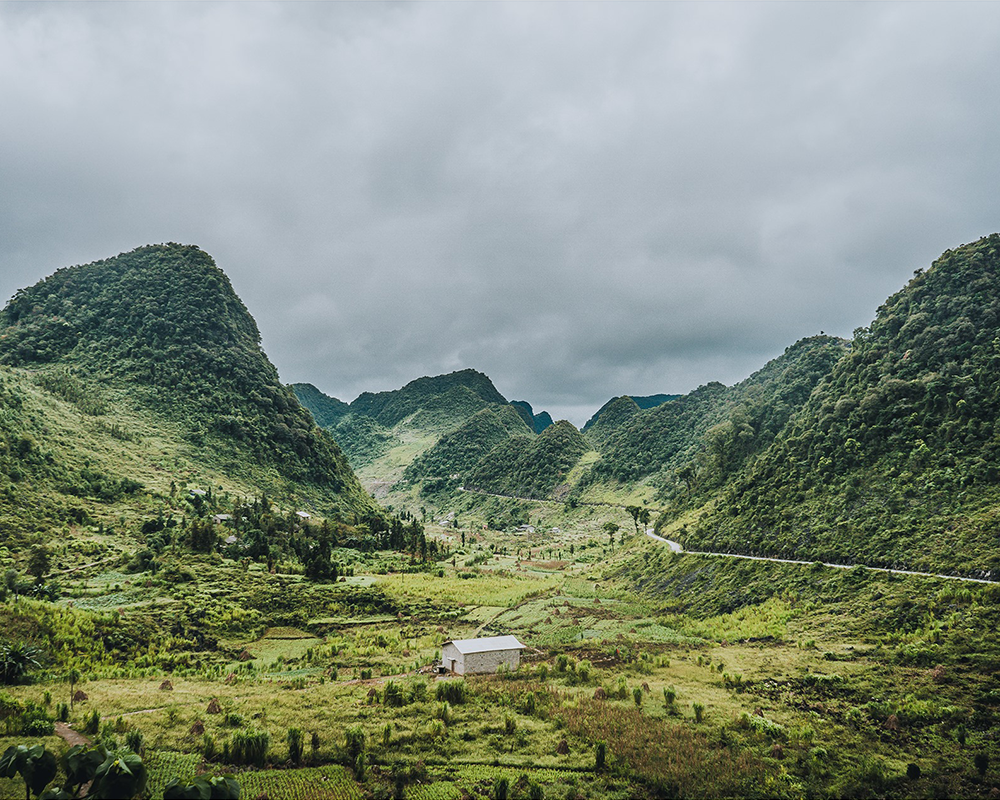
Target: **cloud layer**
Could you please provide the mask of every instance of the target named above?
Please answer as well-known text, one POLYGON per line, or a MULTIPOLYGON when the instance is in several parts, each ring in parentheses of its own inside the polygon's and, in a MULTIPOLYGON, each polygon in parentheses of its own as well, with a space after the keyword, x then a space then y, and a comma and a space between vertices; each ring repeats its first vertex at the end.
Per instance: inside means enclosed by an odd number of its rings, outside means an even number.
POLYGON ((824 331, 846 336, 871 320, 879 303, 943 250, 1000 229, 1000 151, 993 140, 1000 127, 1000 7, 990 4, 307 3, 1 4, 0 15, 0 292, 4 299, 62 266, 98 259, 150 242, 194 242, 213 254, 260 324, 266 350, 286 381, 308 381, 347 401, 365 390, 393 389, 416 377, 470 367, 487 372, 504 394, 581 423, 611 395, 687 391, 708 380, 739 381, 800 337, 824 331))

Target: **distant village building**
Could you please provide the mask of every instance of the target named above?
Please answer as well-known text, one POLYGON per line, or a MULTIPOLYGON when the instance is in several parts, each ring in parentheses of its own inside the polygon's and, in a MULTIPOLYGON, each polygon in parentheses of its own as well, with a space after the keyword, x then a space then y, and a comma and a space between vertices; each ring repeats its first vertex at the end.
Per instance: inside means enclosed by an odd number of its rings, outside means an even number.
POLYGON ((516 530, 517 532, 526 533, 524 532, 531 534, 535 533, 535 527, 531 525, 520 525, 516 530))
POLYGON ((307 520, 311 518, 311 516, 309 513, 302 511, 297 511, 296 514, 299 518, 303 520, 307 520))
POLYGON ((226 523, 232 520, 232 515, 226 514, 217 514, 212 517, 214 524, 221 524, 226 523))
POLYGON ((502 663, 512 670, 518 667, 520 660, 520 651, 526 648, 512 635, 448 641, 443 644, 442 651, 442 669, 458 674, 495 674, 502 663))

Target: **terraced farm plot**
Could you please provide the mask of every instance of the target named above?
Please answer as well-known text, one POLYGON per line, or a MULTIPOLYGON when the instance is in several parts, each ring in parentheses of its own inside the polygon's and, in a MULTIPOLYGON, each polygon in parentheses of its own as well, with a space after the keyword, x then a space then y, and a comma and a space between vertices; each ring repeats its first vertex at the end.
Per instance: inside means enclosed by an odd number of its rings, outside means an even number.
POLYGON ((478 574, 472 579, 463 579, 453 575, 439 577, 425 573, 387 575, 378 579, 377 586, 399 603, 411 603, 415 601, 431 602, 438 607, 457 607, 467 604, 509 607, 514 606, 531 596, 545 593, 559 586, 563 580, 561 576, 542 578, 524 578, 510 575, 490 574, 478 574))
POLYGON ((241 785, 241 797, 252 798, 264 796, 284 800, 363 800, 365 794, 344 767, 337 765, 327 765, 322 767, 298 769, 257 771, 240 773, 237 778, 241 785))

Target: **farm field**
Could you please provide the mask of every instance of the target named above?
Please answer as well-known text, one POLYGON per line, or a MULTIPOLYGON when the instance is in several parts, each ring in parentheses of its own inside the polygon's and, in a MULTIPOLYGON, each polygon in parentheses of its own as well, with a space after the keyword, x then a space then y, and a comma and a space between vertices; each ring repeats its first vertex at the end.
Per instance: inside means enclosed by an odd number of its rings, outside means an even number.
MULTIPOLYGON (((880 795, 938 796, 943 792, 989 795, 999 765, 976 756, 993 750, 997 652, 987 634, 998 610, 995 587, 953 588, 946 581, 775 564, 727 564, 692 555, 674 555, 639 536, 591 561, 587 548, 557 571, 529 575, 496 565, 498 546, 482 531, 477 542, 422 571, 386 573, 380 554, 354 554, 351 582, 311 583, 294 574, 270 575, 224 561, 189 562, 197 577, 167 593, 146 575, 96 570, 66 583, 125 631, 172 616, 187 626, 122 658, 83 649, 75 690, 86 694, 65 712, 72 727, 111 747, 140 742, 150 764, 149 796, 156 798, 169 778, 234 772, 249 797, 371 798, 396 791, 417 798, 495 797, 506 788, 509 797, 743 796, 868 796, 874 781, 880 795), (527 647, 519 670, 492 676, 438 678, 431 670, 449 638, 514 633, 527 647), (962 655, 970 637, 979 644, 978 656, 962 655), (928 608, 917 611, 916 598, 930 596, 928 608), (215 637, 213 647, 192 647, 215 637)), ((86 631, 84 611, 21 598, 10 602, 10 622, 39 616, 63 640, 86 631)), ((71 699, 64 671, 52 669, 28 685, 6 688, 12 701, 52 710, 71 699)), ((42 740, 53 750, 66 749, 61 739, 42 740)))

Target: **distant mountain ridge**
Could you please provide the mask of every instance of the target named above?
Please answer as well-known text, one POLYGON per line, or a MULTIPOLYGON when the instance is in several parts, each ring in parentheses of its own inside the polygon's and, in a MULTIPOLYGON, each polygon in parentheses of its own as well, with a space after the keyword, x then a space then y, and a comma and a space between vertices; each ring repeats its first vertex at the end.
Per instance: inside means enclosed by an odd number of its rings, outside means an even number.
POLYGON ((582 432, 587 433, 609 409, 614 404, 618 401, 629 400, 638 408, 643 410, 652 408, 680 397, 682 395, 672 394, 657 394, 648 396, 636 396, 624 395, 615 397, 608 401, 592 415, 582 428, 582 432))

